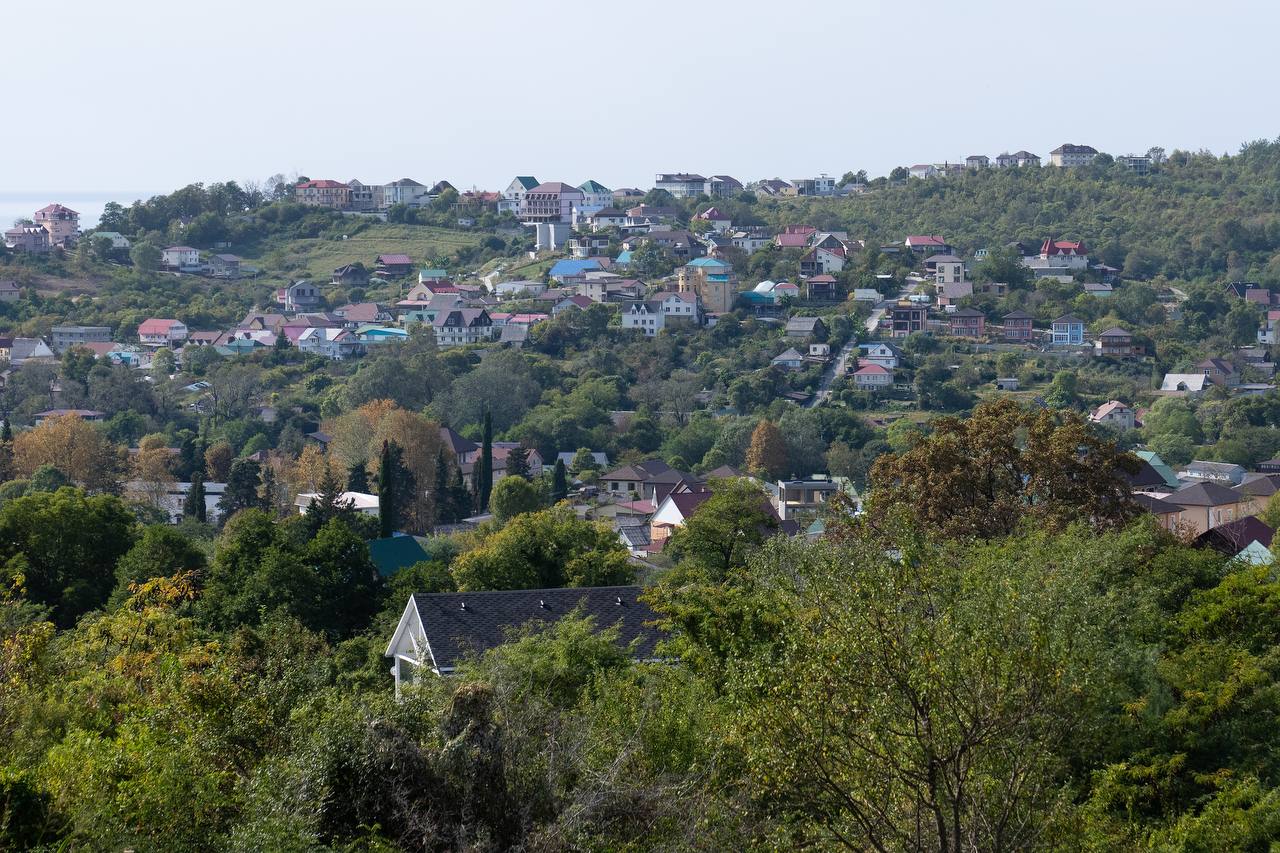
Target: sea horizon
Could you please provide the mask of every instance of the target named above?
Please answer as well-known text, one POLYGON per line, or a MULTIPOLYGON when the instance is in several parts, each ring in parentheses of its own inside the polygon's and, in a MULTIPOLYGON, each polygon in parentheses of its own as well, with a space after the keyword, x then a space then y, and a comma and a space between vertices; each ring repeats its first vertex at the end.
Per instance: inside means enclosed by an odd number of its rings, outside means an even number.
POLYGON ((116 202, 126 206, 139 199, 147 199, 164 191, 114 190, 95 191, 79 190, 22 190, 18 191, 0 191, 0 223, 5 228, 10 227, 16 219, 32 217, 35 211, 49 204, 59 203, 80 213, 80 225, 83 230, 96 226, 107 203, 116 202))

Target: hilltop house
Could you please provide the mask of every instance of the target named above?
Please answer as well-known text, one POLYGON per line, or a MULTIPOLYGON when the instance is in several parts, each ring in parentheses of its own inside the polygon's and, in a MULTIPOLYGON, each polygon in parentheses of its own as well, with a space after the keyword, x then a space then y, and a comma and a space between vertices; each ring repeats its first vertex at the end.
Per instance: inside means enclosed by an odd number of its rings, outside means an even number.
POLYGON ((52 247, 68 248, 75 244, 80 235, 78 223, 79 213, 55 202, 38 210, 33 215, 34 224, 46 230, 49 236, 49 242, 52 247))
POLYGON ((1098 151, 1091 146, 1066 143, 1050 152, 1051 164, 1056 167, 1072 168, 1091 164, 1098 155, 1098 151))
POLYGON ((534 176, 516 176, 504 191, 503 190, 497 203, 497 209, 499 213, 508 213, 516 215, 519 211, 526 193, 538 186, 539 182, 534 176))
POLYGON ((1084 344, 1084 322, 1072 315, 1064 315, 1052 321, 1051 342, 1053 346, 1080 346, 1084 344))

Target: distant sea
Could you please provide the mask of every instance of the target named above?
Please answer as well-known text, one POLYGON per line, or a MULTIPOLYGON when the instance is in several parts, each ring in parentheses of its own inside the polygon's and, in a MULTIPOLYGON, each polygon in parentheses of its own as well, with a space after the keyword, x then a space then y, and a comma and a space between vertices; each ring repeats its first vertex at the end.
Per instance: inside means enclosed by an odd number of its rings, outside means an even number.
POLYGON ((60 203, 80 213, 80 228, 85 229, 95 227, 105 206, 108 202, 114 201, 126 206, 139 199, 146 199, 159 193, 152 191, 127 190, 94 192, 86 191, 0 191, 0 231, 10 227, 16 219, 31 218, 35 211, 51 203, 60 203))

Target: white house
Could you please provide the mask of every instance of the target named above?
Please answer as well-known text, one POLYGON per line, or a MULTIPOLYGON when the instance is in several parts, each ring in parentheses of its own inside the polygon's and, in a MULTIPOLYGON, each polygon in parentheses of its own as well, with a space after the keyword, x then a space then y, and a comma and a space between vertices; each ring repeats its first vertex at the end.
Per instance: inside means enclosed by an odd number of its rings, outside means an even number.
POLYGON ((167 268, 179 270, 191 270, 200 268, 200 254, 198 250, 190 247, 182 246, 171 246, 162 250, 161 255, 162 265, 167 268))
POLYGON ((771 366, 780 367, 787 370, 801 370, 804 366, 804 356, 795 348, 793 347, 788 349, 771 360, 771 366))
POLYGON ((852 374, 855 386, 864 390, 882 390, 889 387, 893 381, 894 375, 892 370, 877 364, 866 364, 852 374))
MULTIPOLYGON (((349 502, 353 511, 363 515, 377 516, 379 512, 379 498, 375 495, 348 491, 341 494, 340 499, 344 502, 349 502)), ((316 492, 299 493, 294 503, 300 514, 305 515, 312 503, 321 496, 316 492)))
POLYGON ((665 327, 665 317, 661 302, 651 300, 631 302, 621 313, 621 326, 625 329, 641 329, 646 337, 653 337, 665 327))
POLYGON ((893 344, 881 342, 860 345, 866 354, 859 359, 860 363, 877 365, 894 370, 899 366, 902 355, 901 351, 893 344))
POLYGON ((507 212, 517 214, 526 193, 538 185, 539 181, 533 176, 516 176, 502 193, 497 205, 499 213, 507 212))
POLYGON ((1112 400, 1100 406, 1090 414, 1089 419, 1092 423, 1104 424, 1127 430, 1135 429, 1135 410, 1121 401, 1112 400))

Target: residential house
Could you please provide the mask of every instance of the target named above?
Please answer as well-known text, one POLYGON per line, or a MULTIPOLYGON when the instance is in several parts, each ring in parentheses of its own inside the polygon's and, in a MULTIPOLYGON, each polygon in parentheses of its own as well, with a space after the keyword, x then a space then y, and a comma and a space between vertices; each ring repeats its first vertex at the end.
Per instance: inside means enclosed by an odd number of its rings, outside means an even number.
POLYGON ((1275 560, 1270 550, 1275 530, 1258 518, 1248 516, 1214 527, 1198 536, 1193 543, 1195 547, 1212 549, 1230 558, 1254 565, 1271 565, 1275 560))
POLYGON ((207 265, 207 270, 210 275, 217 278, 235 279, 240 276, 242 263, 241 258, 233 254, 221 253, 210 256, 207 265))
POLYGON ((369 274, 367 269, 360 263, 344 265, 335 269, 331 277, 331 284, 347 287, 363 287, 369 284, 369 274))
POLYGON ((679 292, 663 291, 654 294, 650 299, 659 305, 667 323, 675 322, 686 326, 698 324, 700 319, 700 300, 697 294, 693 292, 679 292))
POLYGON ((990 167, 990 158, 985 155, 970 155, 965 158, 965 167, 969 169, 984 169, 990 167))
POLYGON ((1084 322, 1072 315, 1064 315, 1052 321, 1051 342, 1053 346, 1082 346, 1084 342, 1084 322))
POLYGON ((376 274, 383 278, 398 278, 410 275, 413 271, 414 264, 408 255, 401 253, 379 254, 375 260, 376 274))
POLYGON ((996 158, 996 168, 1031 167, 1039 167, 1041 164, 1040 158, 1036 155, 1024 150, 1021 150, 1013 154, 1003 153, 996 158))
POLYGON ((519 213, 525 194, 539 185, 539 181, 531 176, 516 176, 502 193, 498 203, 498 212, 515 215, 519 213))
POLYGON ((843 270, 846 262, 845 249, 841 246, 835 248, 813 247, 801 256, 799 266, 801 275, 808 276, 839 273, 843 270))
POLYGON ((788 225, 775 238, 775 242, 778 247, 783 249, 794 248, 806 248, 810 245, 810 241, 817 232, 816 227, 803 225, 788 225))
POLYGON ((1203 393, 1212 383, 1208 376, 1203 373, 1166 373, 1163 378, 1160 390, 1162 394, 1170 396, 1197 396, 1203 393))
POLYGON ((1180 479, 1186 481, 1205 481, 1214 482, 1229 486, 1237 486, 1243 482, 1248 473, 1244 467, 1233 463, 1193 460, 1179 473, 1180 479))
POLYGON ((1182 484, 1178 477, 1173 471, 1154 451, 1146 450, 1133 451, 1137 457, 1150 465, 1160 475, 1163 480, 1165 492, 1179 488, 1182 484))
POLYGON ((1084 282, 1083 289, 1086 294, 1103 298, 1111 296, 1114 291, 1112 284, 1107 282, 1084 282))
POLYGON ((640 329, 646 337, 655 337, 665 326, 665 317, 662 311, 661 303, 650 301, 636 301, 627 306, 621 313, 621 325, 623 329, 640 329))
POLYGON ((565 243, 565 249, 572 258, 579 259, 585 259, 606 254, 611 240, 607 235, 591 234, 574 234, 565 243))
POLYGON ((1195 366, 1195 370, 1204 374, 1213 384, 1229 387, 1240 385, 1240 378, 1239 373, 1235 366, 1221 358, 1207 358, 1195 366))
POLYGON ((732 221, 730 216, 726 213, 722 212, 718 207, 713 206, 693 216, 695 220, 708 223, 712 231, 723 233, 732 231, 732 221))
MULTIPOLYGON (((360 515, 375 516, 379 515, 379 500, 377 495, 351 491, 345 491, 339 496, 339 500, 349 505, 351 511, 360 515)), ((320 492, 304 492, 297 495, 294 504, 300 515, 305 515, 312 504, 321 498, 320 492)))
POLYGON ((292 313, 311 311, 319 308, 322 302, 322 296, 318 287, 309 281, 305 280, 300 280, 286 287, 277 289, 275 296, 276 302, 283 306, 285 312, 292 313))
POLYGON ((830 274, 820 274, 806 278, 804 283, 807 299, 815 301, 839 301, 840 297, 839 283, 836 277, 830 274))
POLYGON ((892 343, 884 342, 877 342, 858 345, 865 352, 859 359, 859 364, 876 364, 891 369, 897 368, 903 362, 903 355, 900 349, 892 343))
POLYGON ((938 307, 949 308, 954 308, 962 299, 973 295, 974 290, 973 283, 968 281, 957 281, 938 285, 936 295, 938 307))
POLYGON ((111 327, 100 326, 60 325, 52 327, 50 339, 52 348, 56 354, 61 354, 72 347, 92 343, 107 343, 111 341, 111 327))
POLYGON ((548 272, 548 276, 552 279, 563 284, 574 283, 584 279, 586 272, 603 269, 599 260, 595 258, 587 259, 563 259, 555 262, 548 272))
POLYGON ((890 318, 891 338, 904 338, 913 333, 926 331, 927 325, 927 307, 921 304, 905 301, 901 301, 887 309, 890 318))
POLYGON ((660 173, 655 176, 655 189, 665 190, 675 198, 695 198, 705 193, 708 178, 697 174, 689 173, 660 173))
POLYGON ((796 195, 795 189, 786 181, 775 178, 773 179, 767 179, 756 182, 753 188, 758 197, 777 197, 787 195, 796 195))
POLYGON ((52 250, 48 231, 37 225, 20 224, 8 229, 4 232, 4 240, 6 248, 14 251, 35 254, 44 254, 52 250))
POLYGON ((855 288, 850 296, 856 302, 865 302, 874 304, 880 302, 883 298, 879 291, 873 288, 855 288))
POLYGON ((1034 318, 1028 313, 1020 310, 1016 310, 1007 314, 1002 318, 1003 326, 1003 336, 1006 341, 1021 343, 1028 343, 1032 341, 1035 335, 1033 326, 1034 318))
POLYGON ((142 344, 150 346, 171 346, 185 341, 189 331, 185 324, 175 319, 159 319, 153 318, 145 321, 139 326, 138 331, 139 338, 142 344))
POLYGON ((398 204, 402 204, 414 208, 423 206, 430 200, 431 191, 421 183, 409 178, 401 178, 382 186, 382 207, 385 209, 398 204))
POLYGON ((1131 333, 1121 328, 1115 327, 1102 332, 1095 344, 1095 356, 1120 359, 1137 358, 1144 356, 1144 349, 1140 344, 1135 346, 1131 333))
POLYGON ((835 195, 837 179, 823 173, 817 177, 792 179, 790 182, 792 189, 791 193, 797 196, 824 197, 835 195))
POLYGON ((536 297, 540 295, 548 288, 541 282, 526 280, 516 280, 496 284, 494 288, 495 294, 501 298, 514 298, 524 295, 531 297, 536 297))
POLYGON ((347 182, 348 192, 348 203, 346 209, 358 212, 367 212, 375 210, 381 207, 382 195, 382 187, 366 185, 357 179, 353 179, 347 182))
POLYGON ((1237 492, 1251 502, 1246 511, 1251 515, 1261 513, 1266 507, 1272 498, 1280 489, 1280 474, 1274 473, 1246 473, 1239 483, 1235 486, 1237 492))
POLYGON ((168 269, 183 271, 198 271, 201 267, 199 250, 186 246, 170 246, 161 251, 161 264, 168 269))
POLYGON ((54 408, 37 413, 33 416, 35 425, 39 425, 45 421, 54 418, 69 417, 73 416, 89 422, 100 422, 106 419, 105 413, 97 410, 74 408, 54 408))
POLYGON ((941 236, 933 235, 913 235, 907 237, 905 241, 906 248, 918 254, 940 254, 947 255, 952 252, 952 248, 941 236))
POLYGON ((731 242, 734 247, 750 254, 774 242, 775 238, 767 229, 752 228, 748 229, 735 230, 731 236, 731 242))
POLYGON ((911 178, 925 179, 935 177, 939 174, 938 169, 931 164, 919 164, 909 167, 908 173, 911 178))
POLYGON ((623 243, 624 247, 633 250, 646 243, 651 243, 665 250, 679 260, 689 260, 705 255, 705 247, 692 232, 685 230, 674 230, 660 229, 629 236, 623 243))
POLYGON ((1095 409, 1088 418, 1091 422, 1115 427, 1122 430, 1129 430, 1134 429, 1136 425, 1134 409, 1121 401, 1111 400, 1095 409))
POLYGON ((385 305, 373 302, 362 302, 360 303, 350 303, 336 308, 333 313, 338 316, 349 329, 357 326, 367 324, 390 323, 395 320, 392 311, 385 305))
POLYGON ((1203 534, 1210 529, 1245 516, 1251 501, 1234 489, 1211 481, 1204 481, 1185 486, 1169 494, 1163 500, 1181 507, 1182 511, 1179 523, 1195 535, 1203 534))
POLYGON ((948 314, 949 334, 954 337, 979 338, 985 334, 985 316, 983 312, 975 309, 967 308, 962 308, 948 314))
POLYGON ((795 316, 788 319, 785 328, 786 338, 803 340, 810 338, 826 339, 828 332, 825 323, 818 317, 795 316))
POLYGON ((1146 155, 1117 155, 1114 161, 1136 175, 1145 175, 1149 173, 1152 162, 1150 157, 1146 155))
POLYGON ((577 311, 584 310, 595 304, 594 301, 587 297, 579 295, 573 295, 559 301, 552 306, 551 313, 553 317, 557 316, 568 311, 577 311))
POLYGON ((830 498, 841 490, 840 485, 831 479, 824 477, 814 477, 809 479, 787 480, 778 480, 772 502, 776 514, 781 521, 787 521, 806 516, 819 513, 830 498))
POLYGON ((21 295, 21 288, 16 281, 10 280, 0 280, 0 302, 13 302, 18 300, 21 295))
POLYGON ((1131 496, 1132 501, 1145 511, 1155 516, 1161 527, 1172 532, 1178 533, 1181 523, 1183 508, 1167 499, 1141 492, 1134 492, 1131 496))
POLYGON ((775 367, 780 367, 787 370, 800 370, 804 368, 805 364, 805 358, 803 354, 792 346, 771 360, 771 365, 775 367))
POLYGON ((739 282, 730 265, 723 261, 712 258, 696 258, 678 269, 677 282, 677 293, 696 295, 704 310, 714 313, 724 313, 732 310, 739 294, 739 282))
POLYGON ((660 550, 675 531, 683 526, 696 510, 713 495, 706 486, 674 489, 656 502, 656 507, 650 519, 650 536, 653 550, 660 550))
POLYGON ((353 331, 345 328, 309 327, 302 330, 296 341, 296 345, 300 351, 315 354, 336 361, 346 360, 364 353, 364 345, 353 331))
POLYGON ((529 224, 546 223, 569 223, 573 221, 573 212, 575 207, 581 207, 585 199, 585 193, 577 187, 561 182, 545 182, 527 191, 521 201, 518 214, 521 221, 529 224))
POLYGON ((34 224, 46 230, 49 235, 50 246, 68 248, 75 244, 80 235, 78 221, 79 213, 55 202, 38 210, 33 215, 34 224))
POLYGON ((859 390, 872 391, 883 391, 892 386, 894 379, 894 371, 879 364, 864 364, 852 373, 854 384, 859 390))
POLYGON ((627 214, 615 207, 607 207, 589 215, 588 221, 593 231, 599 231, 610 228, 622 228, 627 224, 628 218, 627 214))
POLYGON ((938 254, 929 257, 926 261, 926 267, 933 264, 935 285, 940 286, 948 284, 964 282, 966 277, 964 261, 960 258, 950 254, 938 254))
POLYGON ((466 345, 487 342, 494 338, 494 329, 491 317, 485 309, 467 308, 460 308, 441 312, 432 323, 437 345, 444 346, 466 345))
POLYGON ((322 207, 337 210, 345 210, 350 206, 351 188, 343 182, 333 180, 323 179, 300 182, 295 187, 295 199, 299 204, 322 207))
POLYGON ((535 626, 548 626, 573 613, 590 618, 596 631, 612 630, 615 642, 638 660, 653 660, 662 632, 656 627, 658 616, 641 598, 640 586, 618 586, 610 587, 569 587, 556 589, 412 594, 383 654, 394 661, 391 666, 397 699, 406 687, 451 674, 469 656, 480 655, 510 640, 512 633, 535 626))
POLYGON ((612 206, 613 200, 612 190, 594 180, 587 180, 577 188, 584 194, 581 201, 574 210, 575 221, 587 219, 596 213, 612 206))
POLYGON ((41 337, 29 338, 18 337, 11 340, 8 347, 8 359, 11 367, 17 367, 29 362, 44 363, 52 363, 56 361, 56 354, 41 337))
POLYGON ((1056 167, 1071 168, 1091 164, 1098 154, 1097 150, 1091 146, 1066 143, 1050 152, 1051 164, 1056 167))
POLYGON ((652 498, 656 490, 663 485, 670 486, 682 481, 694 479, 689 475, 672 468, 661 459, 652 459, 618 468, 599 477, 600 487, 608 494, 624 496, 634 494, 643 499, 652 498))

